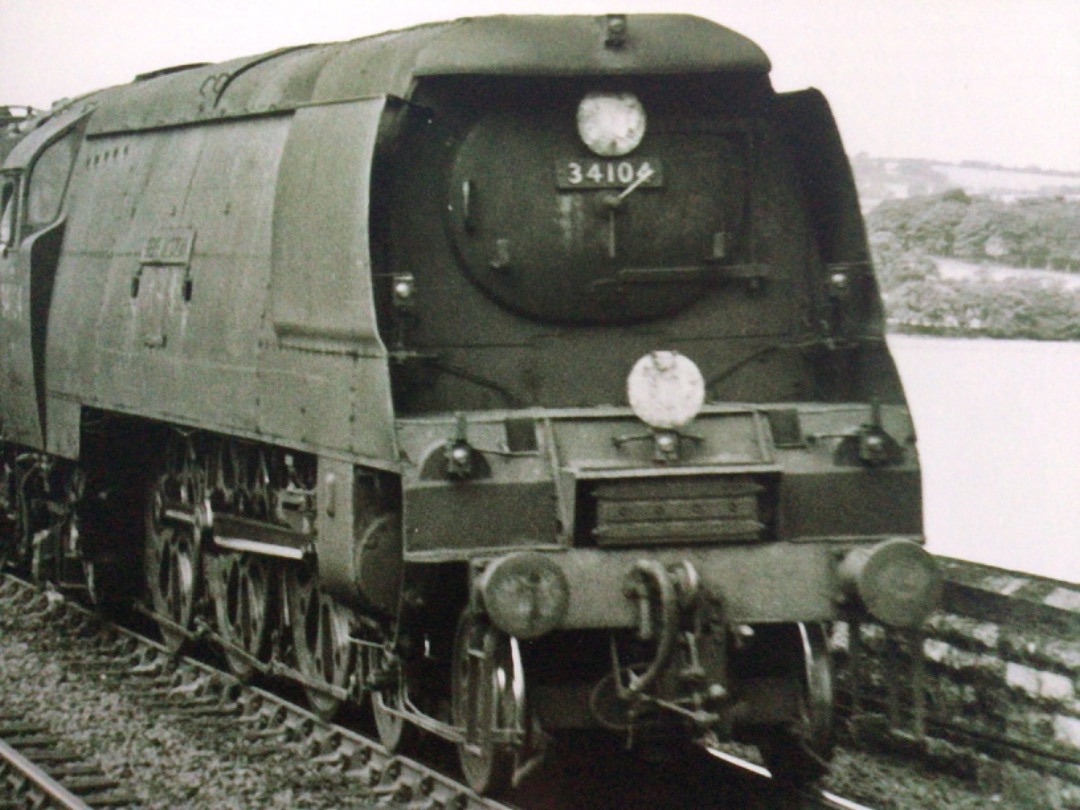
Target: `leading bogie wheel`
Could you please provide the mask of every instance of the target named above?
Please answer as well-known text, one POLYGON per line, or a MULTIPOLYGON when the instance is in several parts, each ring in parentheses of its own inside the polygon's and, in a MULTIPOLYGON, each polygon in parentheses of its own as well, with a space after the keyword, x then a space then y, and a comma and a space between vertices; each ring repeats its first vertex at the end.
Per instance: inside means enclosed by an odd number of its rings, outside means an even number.
POLYGON ((179 650, 188 638, 193 626, 196 606, 201 587, 201 544, 193 526, 168 523, 164 516, 167 486, 167 477, 162 475, 152 488, 147 506, 145 570, 153 611, 164 619, 159 625, 166 647, 173 651, 179 650))
POLYGON ((512 784, 518 753, 525 740, 526 713, 523 669, 516 640, 494 627, 483 617, 467 610, 460 619, 454 645, 452 679, 452 713, 454 725, 464 732, 464 739, 458 746, 459 761, 466 781, 474 791, 487 795, 499 795, 509 790, 512 784))
POLYGON ((791 626, 791 643, 797 645, 801 667, 800 671, 791 675, 798 678, 801 688, 800 712, 796 722, 773 728, 760 748, 768 768, 779 784, 796 788, 811 784, 826 774, 834 746, 833 691, 833 679, 831 661, 827 647, 826 628, 819 623, 798 623, 791 626))

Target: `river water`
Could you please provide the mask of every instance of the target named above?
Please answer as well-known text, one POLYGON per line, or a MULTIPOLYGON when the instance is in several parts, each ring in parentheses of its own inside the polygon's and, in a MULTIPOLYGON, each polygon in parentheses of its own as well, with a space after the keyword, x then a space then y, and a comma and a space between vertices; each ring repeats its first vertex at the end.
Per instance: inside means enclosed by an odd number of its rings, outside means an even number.
POLYGON ((900 371, 916 425, 923 475, 925 518, 929 549, 934 553, 1047 576, 1073 583, 1080 582, 1080 343, 937 338, 890 335, 889 344, 900 371))

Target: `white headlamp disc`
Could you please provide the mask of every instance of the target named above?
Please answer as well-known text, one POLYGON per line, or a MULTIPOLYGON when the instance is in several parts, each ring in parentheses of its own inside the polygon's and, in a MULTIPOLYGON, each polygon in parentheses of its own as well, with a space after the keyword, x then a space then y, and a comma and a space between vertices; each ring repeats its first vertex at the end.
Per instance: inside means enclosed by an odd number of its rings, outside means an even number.
POLYGON ((698 415, 705 401, 705 381, 699 369, 693 361, 675 351, 655 351, 637 360, 627 380, 627 390, 629 403, 637 417, 653 428, 664 430, 678 429, 688 424, 698 415))

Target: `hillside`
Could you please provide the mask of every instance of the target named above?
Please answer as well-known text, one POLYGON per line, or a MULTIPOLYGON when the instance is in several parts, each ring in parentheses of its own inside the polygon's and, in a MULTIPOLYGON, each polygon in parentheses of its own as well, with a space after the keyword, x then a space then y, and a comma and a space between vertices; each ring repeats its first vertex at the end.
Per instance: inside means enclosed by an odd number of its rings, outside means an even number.
POLYGON ((871 211, 884 201, 937 194, 956 188, 963 189, 967 194, 980 195, 1003 201, 1034 197, 1058 197, 1080 200, 1080 173, 1048 170, 1037 167, 1012 168, 976 161, 952 163, 922 159, 901 159, 872 157, 863 153, 850 157, 864 213, 871 211))

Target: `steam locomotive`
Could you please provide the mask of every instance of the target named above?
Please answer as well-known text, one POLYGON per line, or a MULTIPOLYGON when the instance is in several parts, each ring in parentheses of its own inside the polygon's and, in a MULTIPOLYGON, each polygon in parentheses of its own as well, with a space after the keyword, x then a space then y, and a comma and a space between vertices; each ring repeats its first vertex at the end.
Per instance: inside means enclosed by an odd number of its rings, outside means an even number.
POLYGON ((167 68, 7 123, 0 139, 0 420, 2 451, 0 558, 40 579, 83 590, 99 605, 141 604, 172 647, 210 638, 240 677, 264 673, 291 676, 326 717, 345 704, 369 705, 384 745, 405 751, 422 731, 456 743, 463 772, 474 790, 497 794, 523 778, 562 732, 585 729, 668 750, 732 739, 758 745, 773 773, 796 783, 819 777, 832 749, 833 701, 827 625, 846 615, 917 627, 936 603, 941 577, 923 545, 919 469, 912 424, 883 333, 883 316, 849 166, 827 103, 818 91, 773 92, 767 56, 746 38, 704 19, 675 15, 469 18, 335 44, 294 47, 228 62, 167 68))

